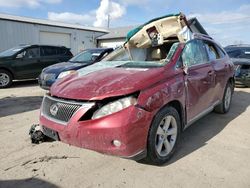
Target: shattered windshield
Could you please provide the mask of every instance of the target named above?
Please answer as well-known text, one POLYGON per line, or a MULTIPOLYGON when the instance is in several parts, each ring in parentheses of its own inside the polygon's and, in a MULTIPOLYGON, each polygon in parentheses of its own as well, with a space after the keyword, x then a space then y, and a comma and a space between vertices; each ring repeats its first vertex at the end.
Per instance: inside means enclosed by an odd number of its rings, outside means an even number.
POLYGON ((112 53, 102 60, 103 61, 109 61, 107 62, 114 61, 124 61, 124 63, 121 67, 133 67, 144 68, 157 67, 161 67, 168 63, 171 59, 175 52, 179 44, 178 42, 174 43, 166 43, 162 45, 153 47, 151 46, 147 48, 140 48, 125 46, 123 46, 117 49, 112 53))
POLYGON ((96 60, 100 55, 102 51, 103 50, 88 50, 84 51, 81 53, 70 59, 69 62, 75 62, 84 63, 88 63, 88 62, 90 63, 96 60))
POLYGON ((16 48, 12 48, 2 52, 0 52, 0 56, 4 57, 11 56, 22 50, 24 47, 14 47, 16 48))

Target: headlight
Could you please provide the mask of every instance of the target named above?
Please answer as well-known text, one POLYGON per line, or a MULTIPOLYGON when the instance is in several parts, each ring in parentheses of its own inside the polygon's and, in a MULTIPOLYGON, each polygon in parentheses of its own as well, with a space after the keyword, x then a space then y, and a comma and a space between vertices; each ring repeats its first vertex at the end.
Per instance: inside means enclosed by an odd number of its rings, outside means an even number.
POLYGON ((126 97, 113 102, 111 102, 97 110, 93 115, 92 119, 97 119, 119 111, 137 103, 137 99, 135 97, 131 96, 130 97, 126 97))
POLYGON ((60 73, 58 77, 59 79, 64 77, 77 71, 73 70, 69 70, 71 71, 67 71, 60 73))
POLYGON ((48 80, 55 80, 56 76, 55 74, 43 74, 43 79, 47 81, 48 80))

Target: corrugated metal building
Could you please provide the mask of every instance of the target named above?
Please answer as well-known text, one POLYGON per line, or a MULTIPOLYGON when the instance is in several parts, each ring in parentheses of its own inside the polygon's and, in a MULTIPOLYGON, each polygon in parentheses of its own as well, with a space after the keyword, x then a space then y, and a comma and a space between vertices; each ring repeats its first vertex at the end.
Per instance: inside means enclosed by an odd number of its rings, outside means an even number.
POLYGON ((97 38, 98 43, 98 47, 110 47, 114 48, 123 44, 126 40, 126 38, 127 32, 134 28, 138 27, 136 26, 125 26, 127 27, 123 27, 111 28, 109 29, 109 33, 105 35, 101 36, 97 38))
POLYGON ((97 42, 96 38, 110 32, 106 30, 99 28, 83 26, 75 24, 70 24, 52 21, 47 20, 35 19, 24 17, 10 15, 4 14, 0 14, 0 51, 8 49, 21 44, 39 44, 56 45, 65 46, 72 49, 71 50, 74 55, 84 49, 89 48, 93 48, 97 46, 97 42))

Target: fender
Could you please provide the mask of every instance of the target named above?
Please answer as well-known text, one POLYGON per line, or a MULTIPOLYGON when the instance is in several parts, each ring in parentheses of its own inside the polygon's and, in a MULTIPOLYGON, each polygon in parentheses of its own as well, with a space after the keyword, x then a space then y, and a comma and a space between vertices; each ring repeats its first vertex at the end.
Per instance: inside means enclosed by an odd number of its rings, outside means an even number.
POLYGON ((4 66, 0 66, 0 70, 1 69, 5 70, 11 73, 13 77, 14 80, 16 78, 16 74, 15 76, 14 71, 10 68, 9 67, 7 68, 4 66))

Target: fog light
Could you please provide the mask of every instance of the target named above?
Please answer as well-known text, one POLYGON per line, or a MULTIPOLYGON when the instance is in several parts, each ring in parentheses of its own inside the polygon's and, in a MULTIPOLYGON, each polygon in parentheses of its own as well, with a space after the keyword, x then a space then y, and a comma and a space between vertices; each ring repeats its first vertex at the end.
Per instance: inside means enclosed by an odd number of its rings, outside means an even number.
POLYGON ((113 140, 112 142, 114 146, 119 147, 121 146, 121 142, 118 140, 113 140))

